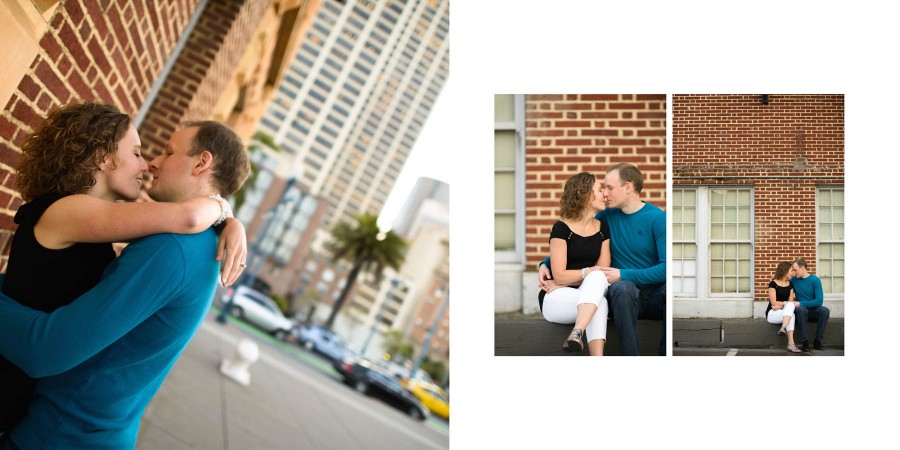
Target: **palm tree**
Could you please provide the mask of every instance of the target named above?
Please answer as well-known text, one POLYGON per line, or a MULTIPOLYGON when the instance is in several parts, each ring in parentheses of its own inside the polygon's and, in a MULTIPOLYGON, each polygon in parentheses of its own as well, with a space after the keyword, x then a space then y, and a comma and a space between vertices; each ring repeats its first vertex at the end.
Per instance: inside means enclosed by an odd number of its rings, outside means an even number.
POLYGON ((351 263, 351 269, 346 283, 325 324, 326 328, 331 328, 338 313, 347 299, 361 271, 371 269, 376 278, 380 282, 383 271, 387 266, 397 270, 402 263, 407 244, 400 236, 391 231, 382 234, 377 225, 378 216, 366 214, 356 216, 356 223, 350 224, 343 222, 338 223, 332 230, 332 241, 328 246, 336 260, 345 259, 351 263))

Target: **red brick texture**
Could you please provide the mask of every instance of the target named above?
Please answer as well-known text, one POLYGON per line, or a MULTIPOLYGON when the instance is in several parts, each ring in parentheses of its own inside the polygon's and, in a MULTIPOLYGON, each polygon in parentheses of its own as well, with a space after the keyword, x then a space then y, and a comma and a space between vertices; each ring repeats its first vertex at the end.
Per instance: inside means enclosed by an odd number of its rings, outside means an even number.
POLYGON ((768 300, 767 286, 773 275, 777 263, 803 257, 811 264, 810 270, 815 273, 816 251, 816 187, 821 186, 844 186, 844 95, 769 95, 769 105, 762 104, 760 95, 673 95, 672 165, 674 186, 709 185, 733 185, 752 186, 754 194, 755 274, 755 300, 768 300))
POLYGON ((5 271, 9 242, 15 226, 11 219, 22 200, 15 187, 15 174, 22 141, 36 123, 51 109, 63 104, 79 100, 101 101, 115 105, 132 116, 138 109, 177 41, 179 33, 186 25, 199 0, 178 0, 159 2, 122 0, 105 2, 69 0, 61 3, 50 21, 49 31, 40 39, 39 53, 0 115, 0 184, 0 247, 0 271, 5 271))
POLYGON ((180 122, 187 120, 201 120, 209 118, 218 99, 218 95, 224 90, 247 47, 270 2, 264 1, 220 0, 209 2, 160 91, 141 126, 141 135, 146 155, 151 156, 161 153, 170 135, 180 122))
MULTIPOLYGON (((12 218, 22 200, 15 187, 15 172, 23 139, 49 110, 63 104, 79 100, 100 101, 115 105, 132 116, 139 110, 176 46, 201 0, 174 0, 162 2, 147 0, 114 0, 99 2, 91 0, 68 0, 61 3, 50 21, 49 31, 40 39, 40 50, 0 116, 0 262, 0 272, 5 271, 10 239, 15 228, 12 218)), ((231 76, 271 1, 216 0, 209 2, 188 42, 139 129, 147 157, 159 154, 171 133, 182 120, 207 118, 215 105, 217 97, 231 76)))
POLYGON ((666 123, 666 95, 614 95, 560 94, 556 95, 526 95, 526 170, 526 258, 528 266, 532 267, 549 254, 549 234, 554 222, 559 219, 559 201, 564 182, 571 176, 582 171, 588 171, 602 177, 609 166, 623 162, 635 164, 644 174, 643 199, 665 209, 666 205, 666 123))

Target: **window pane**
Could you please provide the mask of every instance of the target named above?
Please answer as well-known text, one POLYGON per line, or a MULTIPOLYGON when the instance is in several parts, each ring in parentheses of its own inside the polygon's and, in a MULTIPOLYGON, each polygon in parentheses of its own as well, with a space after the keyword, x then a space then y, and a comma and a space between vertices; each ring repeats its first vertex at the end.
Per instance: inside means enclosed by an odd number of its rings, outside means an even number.
POLYGON ((515 210, 515 175, 512 173, 495 173, 495 209, 500 210, 515 210))
POLYGON ((748 224, 740 224, 738 230, 738 238, 742 240, 749 240, 750 238, 750 225, 748 224))
POLYGON ((824 223, 820 223, 820 232, 819 234, 820 240, 827 241, 832 240, 832 228, 830 224, 824 223))
POLYGON ((495 121, 500 122, 510 122, 514 120, 514 94, 495 94, 495 121))
POLYGON ((510 214, 495 214, 495 250, 514 250, 514 230, 515 224, 514 215, 510 214))
POLYGON ((836 223, 833 225, 832 234, 832 238, 835 240, 842 241, 844 238, 844 225, 841 223, 836 223))
POLYGON ((722 225, 711 224, 710 233, 710 238, 714 240, 719 240, 723 239, 724 235, 724 229, 722 225))
POLYGON ((724 234, 725 239, 727 239, 732 240, 737 239, 737 226, 732 224, 727 224, 729 225, 725 225, 725 236, 724 234))
POLYGON ((696 225, 690 224, 684 226, 683 234, 683 238, 690 240, 694 240, 696 235, 695 226, 696 225))
POLYGON ((511 169, 515 168, 515 131, 495 131, 495 168, 500 169, 511 169))
POLYGON ((829 207, 821 207, 820 210, 819 218, 820 222, 831 222, 832 220, 831 208, 829 207))
POLYGON ((694 207, 688 207, 684 208, 684 222, 689 223, 695 223, 696 214, 695 209, 694 207))
POLYGON ((724 213, 725 217, 723 221, 731 223, 733 222, 737 222, 737 209, 735 208, 726 208, 724 213))
POLYGON ((696 274, 696 262, 692 260, 688 260, 690 261, 684 261, 683 275, 690 276, 695 276, 696 274))

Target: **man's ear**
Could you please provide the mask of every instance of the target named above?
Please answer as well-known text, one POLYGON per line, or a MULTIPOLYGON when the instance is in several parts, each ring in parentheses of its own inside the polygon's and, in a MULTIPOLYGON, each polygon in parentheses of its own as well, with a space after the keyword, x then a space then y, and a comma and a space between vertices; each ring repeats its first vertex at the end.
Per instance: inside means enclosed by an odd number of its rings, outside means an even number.
POLYGON ((195 163, 192 169, 192 175, 198 175, 212 167, 213 156, 208 150, 204 150, 195 159, 195 163))

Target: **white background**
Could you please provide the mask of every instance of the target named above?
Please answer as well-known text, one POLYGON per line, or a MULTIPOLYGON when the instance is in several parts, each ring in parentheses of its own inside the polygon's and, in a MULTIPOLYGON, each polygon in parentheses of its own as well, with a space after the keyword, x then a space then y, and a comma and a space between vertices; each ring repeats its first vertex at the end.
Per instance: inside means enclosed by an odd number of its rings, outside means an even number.
POLYGON ((723 2, 619 2, 629 6, 601 6, 607 2, 475 1, 454 0, 451 4, 451 76, 441 100, 453 122, 442 143, 451 186, 451 396, 452 400, 451 447, 455 449, 512 448, 646 448, 663 444, 677 448, 881 448, 897 446, 898 360, 900 309, 895 263, 898 253, 896 197, 900 76, 897 69, 900 35, 896 12, 884 8, 805 1, 757 1, 746 7, 723 2), (845 145, 847 213, 845 357, 726 357, 604 358, 493 357, 493 93, 761 93, 845 93, 845 145))

